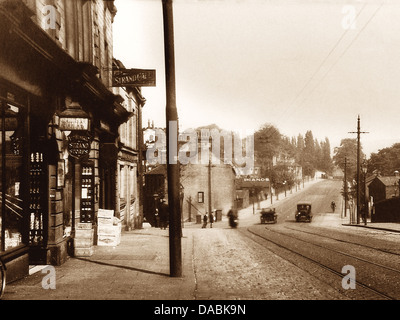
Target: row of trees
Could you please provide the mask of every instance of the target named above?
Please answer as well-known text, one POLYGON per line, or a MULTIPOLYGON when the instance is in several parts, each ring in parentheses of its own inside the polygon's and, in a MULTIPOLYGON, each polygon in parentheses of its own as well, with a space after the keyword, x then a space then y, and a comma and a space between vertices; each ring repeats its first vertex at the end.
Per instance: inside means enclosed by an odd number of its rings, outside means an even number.
MULTIPOLYGON (((400 143, 396 143, 389 147, 381 149, 376 153, 372 153, 369 159, 367 160, 360 145, 360 160, 361 164, 365 159, 367 166, 367 171, 369 174, 378 173, 383 176, 393 176, 395 171, 400 171, 400 143)), ((345 162, 346 160, 346 172, 350 179, 354 178, 356 174, 357 158, 357 139, 343 139, 341 142, 340 147, 334 148, 333 163, 344 170, 345 162)))
POLYGON ((329 174, 333 167, 329 139, 327 138, 323 141, 319 141, 313 137, 312 131, 307 131, 305 135, 300 134, 296 137, 290 138, 281 134, 277 128, 269 124, 265 124, 255 133, 254 138, 255 160, 261 171, 261 175, 270 178, 274 188, 281 188, 285 186, 292 187, 296 182, 296 172, 294 171, 295 165, 301 166, 303 171, 303 175, 314 177, 316 170, 325 172, 329 174), (273 159, 278 157, 279 162, 273 166, 273 159))

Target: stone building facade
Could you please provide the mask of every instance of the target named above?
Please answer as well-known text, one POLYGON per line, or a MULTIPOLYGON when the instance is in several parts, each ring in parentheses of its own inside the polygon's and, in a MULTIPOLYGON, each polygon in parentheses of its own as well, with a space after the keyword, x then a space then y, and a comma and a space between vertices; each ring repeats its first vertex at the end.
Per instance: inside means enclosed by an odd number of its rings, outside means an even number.
MULTIPOLYGON (((123 97, 124 101, 123 103, 126 110, 132 114, 128 121, 122 124, 119 128, 118 155, 118 194, 116 210, 116 214, 122 221, 125 229, 141 228, 143 221, 142 187, 143 183, 143 168, 141 159, 142 155, 142 145, 140 142, 142 138, 141 122, 143 109, 146 99, 142 96, 140 87, 114 87, 113 92, 123 97)), ((126 69, 121 61, 114 59, 113 68, 117 69, 121 68, 126 69)))
MULTIPOLYGON (((1 161, 3 182, 0 192, 4 199, 8 196, 10 205, 3 204, 0 211, 1 224, 0 254, 6 263, 10 281, 26 275, 30 264, 62 264, 76 243, 76 229, 81 224, 88 224, 95 233, 99 209, 112 209, 118 212, 118 174, 120 170, 118 159, 120 148, 119 127, 132 117, 132 111, 124 105, 124 97, 112 91, 112 23, 116 10, 113 1, 91 0, 1 0, 0 6, 0 115, 4 124, 1 128, 3 152, 1 161), (75 112, 85 114, 83 118, 64 118, 75 112)), ((97 244, 95 236, 91 244, 97 244)))

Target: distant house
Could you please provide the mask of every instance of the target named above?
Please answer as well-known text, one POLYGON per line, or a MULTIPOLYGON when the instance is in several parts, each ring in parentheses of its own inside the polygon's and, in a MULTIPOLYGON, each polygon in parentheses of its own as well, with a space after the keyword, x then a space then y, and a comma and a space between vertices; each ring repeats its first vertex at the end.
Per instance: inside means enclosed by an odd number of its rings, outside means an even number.
POLYGON ((236 177, 236 200, 236 208, 239 209, 244 208, 250 205, 253 201, 256 202, 266 199, 266 198, 270 192, 270 180, 267 178, 262 178, 256 175, 251 175, 253 176, 236 177))
POLYGON ((180 174, 181 172, 181 184, 183 188, 184 196, 182 204, 182 212, 184 221, 189 220, 194 222, 197 215, 203 215, 211 210, 221 210, 216 218, 220 219, 222 214, 225 215, 234 204, 235 194, 235 173, 234 169, 231 165, 227 164, 203 165, 205 164, 189 164, 185 165, 181 165, 180 174))
POLYGON ((148 120, 148 126, 142 129, 143 139, 143 144, 144 142, 146 152, 144 157, 145 161, 145 167, 144 165, 145 172, 149 172, 156 167, 161 164, 166 164, 166 157, 167 153, 166 148, 166 139, 165 141, 166 135, 165 128, 154 127, 154 120, 150 124, 150 120, 148 120), (148 154, 151 156, 152 155, 158 159, 157 164, 150 163, 150 159, 147 159, 148 153, 147 155, 147 150, 152 151, 148 154), (156 148, 158 150, 152 150, 156 148))
POLYGON ((338 167, 335 167, 333 170, 332 175, 334 179, 344 179, 344 174, 343 170, 338 167))
POLYGON ((386 176, 384 177, 380 176, 376 176, 369 184, 368 189, 369 195, 372 199, 374 203, 384 200, 399 196, 399 176, 386 176))

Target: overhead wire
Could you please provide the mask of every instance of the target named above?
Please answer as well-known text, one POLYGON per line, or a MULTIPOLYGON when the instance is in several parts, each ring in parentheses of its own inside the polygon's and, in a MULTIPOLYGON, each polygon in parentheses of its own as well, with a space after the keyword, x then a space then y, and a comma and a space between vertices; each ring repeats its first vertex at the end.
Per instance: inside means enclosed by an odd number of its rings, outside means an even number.
POLYGON ((300 104, 299 106, 301 106, 311 95, 316 89, 325 79, 327 76, 340 60, 346 53, 352 45, 356 42, 360 35, 366 28, 382 7, 384 5, 385 1, 383 1, 368 20, 366 23, 360 30, 356 35, 338 58, 331 66, 323 76, 319 82, 315 85, 311 91, 308 96, 306 96, 300 104))
MULTIPOLYGON (((350 29, 351 28, 346 28, 345 30, 332 48, 326 56, 321 62, 317 68, 309 79, 298 93, 291 103, 287 108, 284 113, 294 105, 294 104, 304 91, 311 82, 319 72, 328 59, 335 50, 346 35, 350 29)), ((366 2, 361 9, 357 14, 352 24, 356 23, 358 18, 366 6, 366 2)))
MULTIPOLYGON (((305 97, 299 105, 300 107, 305 102, 316 89, 323 81, 332 69, 336 66, 339 61, 349 49, 353 45, 360 35, 365 29, 385 3, 385 0, 384 0, 374 12, 363 27, 360 30, 350 43, 341 54, 338 59, 334 62, 328 70, 323 76, 322 78, 306 97, 305 97)), ((304 91, 318 73, 322 67, 326 62, 330 56, 337 47, 347 33, 349 29, 346 29, 345 31, 338 40, 328 54, 322 61, 319 65, 316 70, 311 77, 302 88, 290 105, 286 108, 282 115, 282 116, 287 112, 289 108, 291 108, 298 99, 298 98, 304 91)), ((355 23, 362 12, 366 6, 366 2, 358 13, 353 23, 355 23)), ((273 131, 272 134, 276 134, 276 131, 273 131)), ((269 129, 272 130, 272 128, 269 129)))

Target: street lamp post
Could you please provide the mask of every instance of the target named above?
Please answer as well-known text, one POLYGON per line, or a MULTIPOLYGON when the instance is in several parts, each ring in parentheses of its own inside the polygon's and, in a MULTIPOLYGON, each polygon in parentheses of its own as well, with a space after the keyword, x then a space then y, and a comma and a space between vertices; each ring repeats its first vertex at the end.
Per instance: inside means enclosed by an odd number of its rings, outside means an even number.
POLYGON ((284 191, 284 195, 286 199, 286 181, 283 181, 282 183, 284 191))
POLYGON ((362 164, 362 169, 361 167, 364 177, 364 195, 363 208, 364 220, 364 224, 367 225, 368 208, 367 195, 366 180, 367 168, 367 164, 365 158, 362 164))
POLYGON ((255 201, 254 202, 255 192, 255 186, 253 185, 251 189, 252 206, 253 210, 253 216, 255 213, 255 209, 254 205, 255 201))

